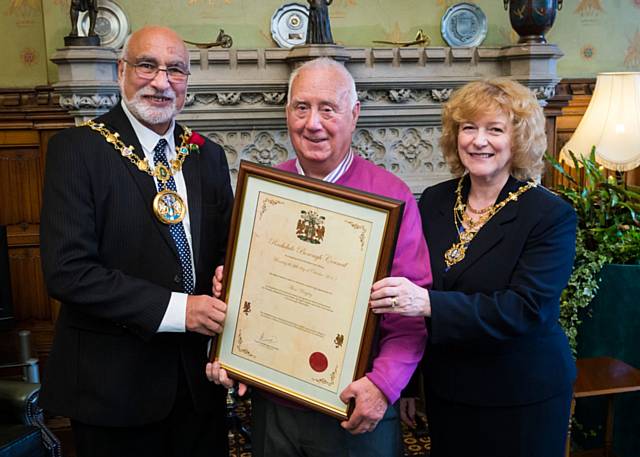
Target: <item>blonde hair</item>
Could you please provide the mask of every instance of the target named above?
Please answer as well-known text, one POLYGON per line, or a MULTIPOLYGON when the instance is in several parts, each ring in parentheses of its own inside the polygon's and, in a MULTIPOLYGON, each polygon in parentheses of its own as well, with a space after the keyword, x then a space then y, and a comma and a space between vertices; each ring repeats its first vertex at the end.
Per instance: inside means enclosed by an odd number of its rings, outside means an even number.
POLYGON ((442 135, 440 139, 440 146, 444 157, 453 175, 461 176, 465 171, 458 152, 458 131, 462 123, 472 121, 487 113, 500 113, 506 115, 512 126, 511 150, 512 160, 510 173, 519 180, 539 179, 544 168, 543 157, 547 147, 545 128, 545 118, 542 109, 531 91, 519 83, 506 78, 491 79, 471 82, 456 90, 448 102, 444 105, 442 115, 442 135))

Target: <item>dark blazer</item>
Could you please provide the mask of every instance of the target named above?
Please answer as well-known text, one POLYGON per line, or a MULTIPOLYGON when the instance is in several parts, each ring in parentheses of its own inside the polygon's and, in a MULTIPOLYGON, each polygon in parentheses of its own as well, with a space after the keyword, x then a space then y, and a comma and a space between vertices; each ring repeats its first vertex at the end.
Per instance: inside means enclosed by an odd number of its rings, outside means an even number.
MULTIPOLYGON (((445 272, 444 253, 458 239, 453 214, 457 178, 424 190, 419 204, 425 237, 429 248, 434 282, 430 293, 432 316, 427 321, 429 337, 423 365, 427 385, 442 398, 463 403, 488 406, 521 405, 546 399, 571 388, 576 373, 574 363, 566 337, 558 323, 560 295, 571 273, 575 251, 576 216, 571 206, 541 186, 528 190, 515 201, 510 202, 483 227, 470 244, 463 260, 445 272)), ((497 201, 501 201, 524 184, 511 177, 505 185, 497 201)), ((469 180, 467 176, 463 190, 464 202, 469 192, 469 180)))
MULTIPOLYGON (((108 426, 135 426, 159 420, 168 415, 174 403, 179 371, 183 370, 196 407, 200 412, 217 408, 223 414, 224 390, 207 381, 204 373, 207 337, 194 333, 156 333, 173 291, 181 291, 181 270, 177 252, 168 227, 157 221, 152 211, 152 201, 157 191, 152 177, 140 171, 98 133, 87 127, 78 127, 63 131, 52 138, 48 145, 41 225, 41 249, 43 270, 50 295, 62 302, 52 350, 46 370, 40 400, 46 410, 90 424, 108 426)), ((233 197, 225 155, 221 147, 208 140, 198 153, 192 153, 184 162, 183 173, 187 188, 196 277, 196 294, 211 294, 211 280, 215 266, 222 264, 233 197)), ((114 132, 142 158, 143 152, 132 127, 119 105, 96 120, 114 132)), ((177 146, 182 128, 176 125, 175 137, 177 146)))

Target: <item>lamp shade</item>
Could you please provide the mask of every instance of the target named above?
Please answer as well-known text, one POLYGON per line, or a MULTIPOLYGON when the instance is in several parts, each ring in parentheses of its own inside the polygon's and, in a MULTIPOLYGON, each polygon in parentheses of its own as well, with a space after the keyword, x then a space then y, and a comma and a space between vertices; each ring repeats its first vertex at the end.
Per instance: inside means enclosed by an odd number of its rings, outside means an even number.
POLYGON ((620 171, 627 171, 640 166, 640 72, 598 73, 594 92, 585 114, 573 135, 560 152, 560 159, 572 164, 568 151, 572 152, 578 157, 588 156, 595 145, 596 161, 608 169, 620 171))

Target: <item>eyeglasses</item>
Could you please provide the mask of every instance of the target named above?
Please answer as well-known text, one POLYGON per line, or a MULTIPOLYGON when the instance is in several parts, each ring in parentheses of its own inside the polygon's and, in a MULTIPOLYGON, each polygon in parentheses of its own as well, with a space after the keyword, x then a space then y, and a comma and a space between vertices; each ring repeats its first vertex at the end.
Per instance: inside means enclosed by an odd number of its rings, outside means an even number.
POLYGON ((169 81, 175 83, 181 83, 185 82, 190 74, 189 71, 177 66, 173 66, 161 68, 161 67, 151 62, 132 63, 125 59, 121 59, 126 63, 134 67, 137 76, 143 79, 151 80, 155 78, 159 71, 165 71, 169 81))

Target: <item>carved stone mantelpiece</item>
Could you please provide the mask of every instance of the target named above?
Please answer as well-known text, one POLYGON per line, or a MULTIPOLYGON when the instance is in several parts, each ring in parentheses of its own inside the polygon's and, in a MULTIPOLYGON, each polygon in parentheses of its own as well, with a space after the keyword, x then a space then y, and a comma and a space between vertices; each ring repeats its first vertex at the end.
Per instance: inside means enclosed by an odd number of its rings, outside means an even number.
MULTIPOLYGON (((353 148, 361 155, 397 174, 418 194, 426 186, 450 177, 439 150, 441 104, 449 98, 453 90, 471 80, 497 76, 509 76, 532 88, 543 106, 553 94, 557 83, 556 62, 562 55, 557 46, 548 44, 506 46, 502 48, 345 48, 337 46, 304 46, 291 49, 226 49, 190 50, 191 75, 185 107, 179 120, 223 145, 226 151, 233 179, 242 158, 266 164, 275 164, 294 155, 286 130, 284 111, 288 78, 292 70, 303 61, 321 55, 331 56, 344 63, 354 77, 362 107, 358 128, 354 135, 353 148)), ((116 52, 107 48, 62 48, 52 59, 59 67, 60 81, 54 86, 62 104, 79 122, 104 112, 117 102, 116 52)))

